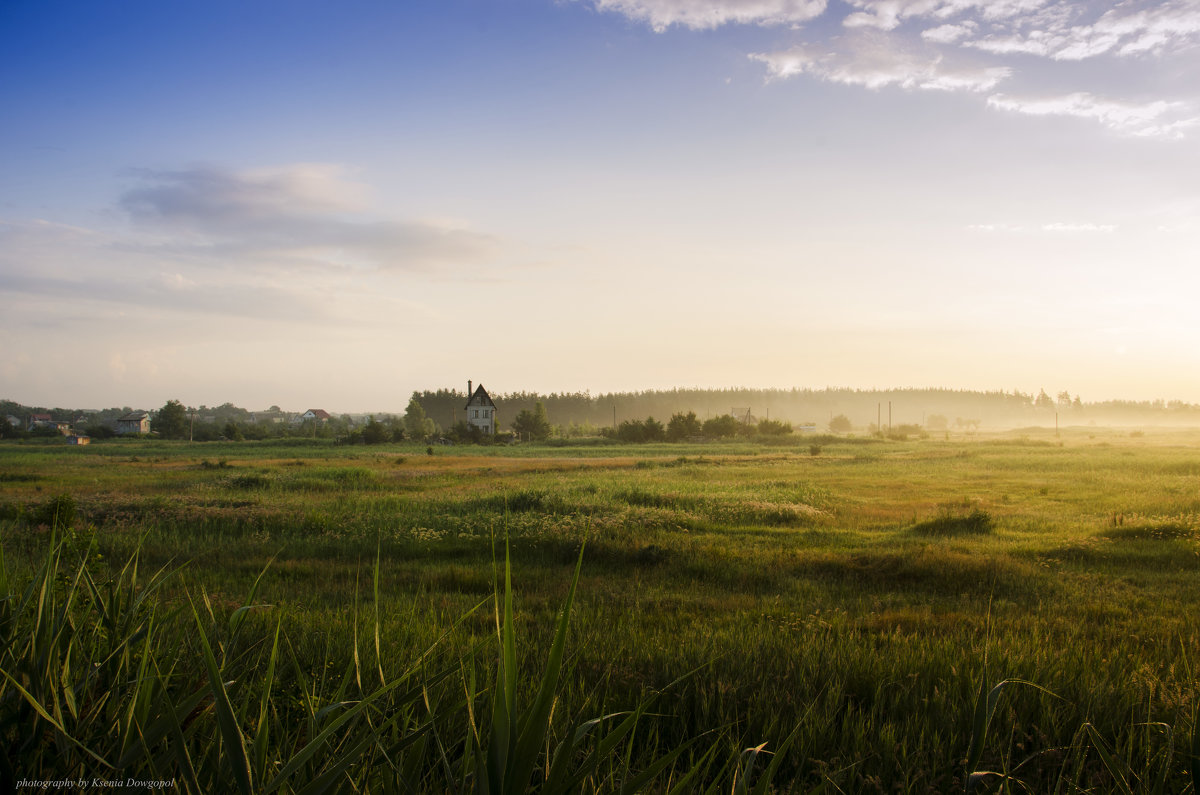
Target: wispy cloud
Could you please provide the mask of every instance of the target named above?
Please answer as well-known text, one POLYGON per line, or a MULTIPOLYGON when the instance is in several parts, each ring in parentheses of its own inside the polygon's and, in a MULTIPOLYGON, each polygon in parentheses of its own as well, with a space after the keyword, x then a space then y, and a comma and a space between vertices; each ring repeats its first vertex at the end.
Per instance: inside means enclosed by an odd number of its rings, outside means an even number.
POLYGON ((44 277, 14 272, 0 266, 0 290, 18 294, 33 295, 62 302, 95 302, 152 308, 159 311, 298 322, 309 324, 328 322, 330 317, 319 297, 281 287, 258 284, 199 284, 177 273, 151 272, 132 278, 127 274, 81 274, 75 277, 44 277))
POLYGON ((1110 233, 1116 231, 1116 225, 1108 224, 1080 223, 1068 223, 1056 222, 1042 225, 1042 231, 1053 232, 1076 233, 1110 233))
POLYGON ((1008 67, 986 67, 969 63, 953 62, 942 55, 920 46, 901 46, 898 41, 885 35, 863 31, 843 37, 834 48, 811 45, 802 45, 778 52, 751 54, 751 58, 765 63, 770 77, 779 79, 808 74, 832 82, 875 89, 892 86, 910 89, 953 91, 988 91, 1012 74, 1008 67))
POLYGON ((767 26, 794 25, 807 22, 823 14, 827 5, 826 0, 594 0, 594 6, 599 10, 619 13, 632 20, 648 25, 657 32, 662 32, 674 25, 699 30, 715 29, 728 24, 751 24, 767 26))
POLYGON ((484 262, 494 253, 497 242, 493 237, 450 224, 373 218, 367 213, 366 188, 347 179, 339 166, 302 164, 278 168, 239 172, 210 167, 176 171, 138 171, 143 184, 126 192, 118 203, 145 232, 168 232, 175 252, 223 258, 238 257, 258 262, 297 258, 341 266, 349 265, 384 270, 416 270, 449 263, 484 262))
POLYGON ((502 268, 509 264, 500 240, 455 223, 378 218, 366 187, 347 178, 344 169, 330 165, 298 164, 276 168, 236 171, 216 167, 130 172, 137 183, 118 197, 117 208, 132 224, 98 230, 38 220, 0 222, 0 292, 55 302, 60 318, 83 317, 102 306, 297 323, 354 326, 371 320, 363 306, 371 304, 376 322, 387 314, 386 300, 397 273, 439 274, 448 266, 465 263, 502 268), (357 309, 340 299, 352 296, 357 309))
POLYGON ((1195 46, 1200 36, 1200 8, 1193 2, 1177 0, 1163 3, 1122 3, 1092 19, 1093 7, 1086 4, 1061 2, 1055 3, 1030 18, 1018 17, 1005 19, 986 34, 963 44, 997 54, 1031 54, 1064 61, 1081 60, 1106 55, 1121 57, 1176 51, 1195 46))
POLYGON ((1160 100, 1142 103, 1125 102, 1100 98, 1086 92, 1079 92, 1066 95, 1047 97, 1018 97, 999 94, 988 97, 989 106, 1002 110, 1037 116, 1069 116, 1094 120, 1113 130, 1133 136, 1179 138, 1189 129, 1200 125, 1200 117, 1189 114, 1190 108, 1186 103, 1160 100))
POLYGON ((984 223, 982 224, 972 224, 967 226, 968 231, 972 231, 988 233, 996 233, 1019 232, 1023 230, 1022 226, 999 223, 984 223))
POLYGON ((950 44, 958 41, 972 34, 977 27, 975 23, 969 20, 959 24, 946 24, 921 31, 921 39, 939 44, 950 44))
MULTIPOLYGON (((1010 78, 1015 83, 1053 79, 1050 72, 1022 73, 1031 55, 1047 64, 1103 58, 1110 64, 1135 59, 1183 57, 1200 45, 1200 4, 1193 0, 1130 0, 1114 5, 1064 0, 849 0, 841 5, 817 0, 591 0, 596 9, 618 13, 661 32, 673 26, 708 30, 732 23, 796 28, 794 44, 749 54, 765 66, 769 80, 805 76, 851 86, 988 93, 1010 78), (844 35, 827 36, 835 27, 824 22, 839 23, 844 35), (821 17, 821 26, 804 25, 821 17)), ((1112 91, 1104 70, 1087 74, 1070 73, 1076 85, 1047 100, 996 94, 988 99, 989 107, 1032 115, 1065 115, 1088 119, 1132 137, 1182 138, 1198 121, 1188 113, 1189 99, 1165 94, 1145 96, 1154 86, 1148 86, 1137 96, 1096 97, 1099 91, 1112 91)))

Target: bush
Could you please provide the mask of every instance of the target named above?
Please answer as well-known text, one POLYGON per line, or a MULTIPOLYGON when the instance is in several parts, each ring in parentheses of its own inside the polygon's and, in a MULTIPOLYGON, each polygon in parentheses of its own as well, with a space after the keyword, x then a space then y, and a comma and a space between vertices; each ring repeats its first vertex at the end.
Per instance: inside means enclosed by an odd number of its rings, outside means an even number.
POLYGON ((28 515, 31 524, 48 526, 54 528, 62 528, 69 527, 74 524, 77 512, 76 502, 70 495, 62 494, 54 497, 32 509, 28 515))
POLYGON ((699 436, 702 432, 702 425, 694 411, 690 411, 685 414, 677 413, 672 416, 666 428, 667 438, 672 441, 678 441, 692 437, 699 436))
POLYGON ((792 423, 775 420, 764 419, 759 422, 757 426, 757 431, 760 435, 767 436, 783 436, 793 433, 792 423))
POLYGON ((702 429, 705 436, 713 438, 727 438, 737 436, 741 431, 744 425, 739 420, 731 415, 727 414, 706 420, 703 424, 702 429))
POLYGON ((659 441, 664 441, 668 438, 666 428, 652 417, 648 417, 645 421, 630 420, 622 422, 618 427, 616 434, 617 438, 626 442, 641 443, 659 441))
POLYGON ((828 427, 831 432, 839 433, 843 433, 851 431, 853 426, 850 420, 843 413, 831 418, 828 427))

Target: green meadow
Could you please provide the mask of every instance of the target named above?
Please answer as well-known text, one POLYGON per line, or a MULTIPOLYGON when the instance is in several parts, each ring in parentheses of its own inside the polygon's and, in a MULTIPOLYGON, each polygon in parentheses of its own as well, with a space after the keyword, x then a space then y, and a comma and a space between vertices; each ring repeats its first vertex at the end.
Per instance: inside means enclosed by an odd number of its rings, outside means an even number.
POLYGON ((29 443, 0 445, 0 536, 5 568, 0 728, 10 749, 3 774, 14 777, 161 775, 201 789, 226 781, 247 791, 372 791, 480 791, 502 697, 533 709, 551 668, 557 628, 564 652, 540 733, 529 735, 530 775, 491 792, 564 785, 566 791, 719 791, 930 792, 1179 792, 1195 790, 1200 620, 1200 431, 1072 428, 910 440, 838 437, 757 443, 476 447, 348 447, 314 441, 217 443, 103 442, 80 448, 29 443), (512 616, 503 615, 505 550, 511 563, 512 616), (568 623, 558 622, 583 551, 568 623), (124 700, 117 691, 146 676, 159 677, 124 700), (555 779, 558 750, 578 776, 555 779), (45 636, 54 597, 62 633, 45 636), (512 693, 496 684, 517 671, 512 693), (354 720, 333 717, 353 703, 354 720))

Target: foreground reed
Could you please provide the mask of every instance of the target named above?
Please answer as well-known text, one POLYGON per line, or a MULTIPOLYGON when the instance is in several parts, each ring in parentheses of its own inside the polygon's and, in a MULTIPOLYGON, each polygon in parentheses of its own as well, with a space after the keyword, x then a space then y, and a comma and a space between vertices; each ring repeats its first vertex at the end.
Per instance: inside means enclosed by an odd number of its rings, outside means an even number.
POLYGON ((582 549, 543 670, 534 675, 519 671, 510 564, 506 547, 503 592, 495 595, 497 658, 493 687, 478 686, 479 657, 445 661, 428 648, 400 671, 386 673, 379 641, 379 557, 373 574, 375 670, 366 670, 357 629, 361 611, 356 597, 354 653, 337 666, 314 666, 296 653, 279 616, 271 623, 249 619, 272 608, 257 602, 264 569, 237 608, 222 616, 205 590, 184 585, 182 598, 168 595, 166 585, 184 577, 179 567, 167 566, 146 574, 137 551, 114 573, 95 560, 94 546, 57 521, 44 554, 32 575, 18 588, 0 555, 0 790, 32 790, 56 781, 204 793, 449 792, 497 793, 637 792, 642 791, 767 793, 783 754, 756 766, 765 742, 723 761, 715 734, 669 749, 645 763, 639 727, 648 715, 652 695, 633 709, 591 717, 555 715, 571 610, 583 557, 582 549))

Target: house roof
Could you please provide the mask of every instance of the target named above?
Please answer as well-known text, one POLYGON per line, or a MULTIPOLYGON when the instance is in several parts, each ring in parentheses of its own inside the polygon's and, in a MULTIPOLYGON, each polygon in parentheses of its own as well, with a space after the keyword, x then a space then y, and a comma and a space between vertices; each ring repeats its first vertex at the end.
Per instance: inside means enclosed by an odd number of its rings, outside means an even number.
POLYGON ((136 412, 131 412, 122 416, 117 420, 120 422, 139 422, 148 417, 148 413, 144 411, 134 411, 136 412))
POLYGON ((322 409, 310 409, 304 413, 306 414, 310 414, 317 419, 327 420, 331 418, 331 415, 326 411, 322 409))
POLYGON ((472 406, 487 406, 495 408, 495 404, 487 393, 482 384, 480 384, 469 398, 464 408, 468 408, 472 406))

